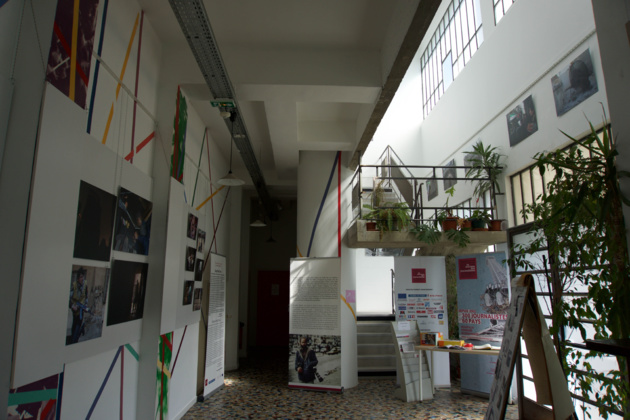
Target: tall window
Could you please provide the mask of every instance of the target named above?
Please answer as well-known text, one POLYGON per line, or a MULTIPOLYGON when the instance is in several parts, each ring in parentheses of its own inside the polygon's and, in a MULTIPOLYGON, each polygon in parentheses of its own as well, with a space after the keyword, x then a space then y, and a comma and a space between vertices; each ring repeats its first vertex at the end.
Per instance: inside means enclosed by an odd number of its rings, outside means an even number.
POLYGON ((508 10, 516 0, 493 0, 494 2, 494 6, 495 24, 499 24, 498 23, 507 12, 508 10))
POLYGON ((449 6, 421 57, 421 73, 423 89, 423 114, 425 118, 450 84, 461 71, 483 42, 483 35, 479 0, 453 0, 449 6))

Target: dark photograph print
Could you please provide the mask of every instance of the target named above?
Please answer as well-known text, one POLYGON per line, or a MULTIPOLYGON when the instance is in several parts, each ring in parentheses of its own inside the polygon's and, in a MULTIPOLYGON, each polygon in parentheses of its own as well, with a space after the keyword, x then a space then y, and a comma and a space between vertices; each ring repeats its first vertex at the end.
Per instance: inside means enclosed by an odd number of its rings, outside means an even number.
POLYGON ((109 268, 73 265, 72 269, 69 292, 67 327, 66 334, 66 345, 86 341, 101 337, 102 331, 104 310, 109 273, 109 268))
POLYGON ((444 188, 445 191, 457 183, 456 176, 455 160, 454 159, 445 164, 450 168, 443 168, 444 188))
POLYGON ((428 201, 432 200, 433 198, 437 197, 438 193, 438 186, 437 179, 431 179, 427 180, 427 195, 428 201))
POLYGON ((188 271, 193 272, 194 270, 195 264, 196 252, 195 248, 191 247, 187 247, 186 252, 185 266, 185 270, 188 271))
POLYGON ((564 114, 598 91, 598 86, 594 71, 589 48, 577 57, 565 68, 551 78, 553 92, 557 115, 560 116, 564 114))
POLYGON ((206 234, 204 230, 198 229, 197 244, 197 252, 198 252, 202 253, 205 244, 206 234))
POLYGON ((195 275, 194 277, 195 281, 201 281, 202 279, 204 264, 204 260, 202 259, 198 259, 196 260, 195 269, 195 275))
POLYGON ((193 299, 194 281, 185 281, 184 288, 183 305, 187 305, 191 304, 193 299))
POLYGON ((196 239, 197 231, 198 217, 190 213, 189 213, 188 217, 187 230, 187 237, 191 239, 196 239))
POLYGON ((116 221, 114 250, 143 255, 148 255, 151 225, 152 203, 121 187, 118 198, 118 204, 116 216, 116 221))
POLYGON ((202 288, 195 288, 194 290, 193 305, 193 311, 197 311, 201 308, 202 296, 202 288))
POLYGON ((109 261, 110 257, 111 243, 113 231, 116 197, 84 181, 81 181, 79 191, 79 198, 77 212, 74 248, 73 257, 101 261, 109 261))
POLYGON ((108 326, 126 322, 142 318, 143 314, 144 301, 148 268, 148 264, 142 263, 119 260, 114 260, 111 275, 107 322, 108 326))
POLYGON ((506 115, 507 121, 510 146, 514 146, 522 141, 538 130, 536 113, 532 97, 531 95, 524 100, 522 104, 519 104, 506 115))

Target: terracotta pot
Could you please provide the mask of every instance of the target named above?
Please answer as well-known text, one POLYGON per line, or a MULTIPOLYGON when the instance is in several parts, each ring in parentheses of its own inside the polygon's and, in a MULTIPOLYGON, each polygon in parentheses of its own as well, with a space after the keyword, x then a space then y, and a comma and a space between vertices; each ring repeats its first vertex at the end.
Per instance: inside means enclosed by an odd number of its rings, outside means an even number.
POLYGON ((489 224, 489 230, 492 231, 501 231, 502 220, 491 220, 489 224))
POLYGON ((368 221, 367 223, 366 221, 366 230, 369 231, 378 231, 377 225, 376 222, 372 222, 368 221))
POLYGON ((469 231, 472 230, 472 223, 470 220, 466 219, 465 219, 462 224, 461 230, 465 231, 469 231))
POLYGON ((443 231, 456 230, 457 228, 457 222, 458 218, 456 217, 448 217, 442 221, 442 229, 443 231))

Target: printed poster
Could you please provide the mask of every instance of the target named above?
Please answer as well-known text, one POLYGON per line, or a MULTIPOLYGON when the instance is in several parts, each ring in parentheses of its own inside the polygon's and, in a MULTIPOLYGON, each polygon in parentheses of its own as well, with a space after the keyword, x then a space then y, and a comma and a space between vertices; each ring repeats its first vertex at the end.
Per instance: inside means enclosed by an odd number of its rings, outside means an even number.
POLYGON ((289 340, 288 359, 289 387, 301 389, 330 390, 341 390, 341 310, 340 299, 341 277, 341 264, 339 258, 323 258, 319 259, 291 259, 289 323, 289 340))
MULTIPOLYGON (((448 336, 446 277, 445 257, 394 257, 395 280, 396 316, 396 321, 416 321, 420 332, 440 332, 446 340, 448 336)), ((450 372, 449 357, 447 353, 430 353, 428 357, 435 357, 435 367, 436 371, 433 376, 435 386, 450 386, 450 372)))
MULTIPOLYGON (((501 346, 510 300, 509 296, 510 290, 507 267, 505 262, 506 256, 504 252, 497 252, 456 257, 458 307, 458 315, 460 334, 460 338, 475 345, 488 344, 495 346, 501 346)), ((492 356, 461 355, 461 388, 482 393, 489 393, 493 380, 497 357, 492 356)))
POLYGON ((225 257, 217 254, 211 253, 210 260, 210 291, 208 307, 207 337, 206 354, 206 362, 204 386, 204 397, 224 385, 224 360, 225 338, 225 302, 227 266, 225 257))

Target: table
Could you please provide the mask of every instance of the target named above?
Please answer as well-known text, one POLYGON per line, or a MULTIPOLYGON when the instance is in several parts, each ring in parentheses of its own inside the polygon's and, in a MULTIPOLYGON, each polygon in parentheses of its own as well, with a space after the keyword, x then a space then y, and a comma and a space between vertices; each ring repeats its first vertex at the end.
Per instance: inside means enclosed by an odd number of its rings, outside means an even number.
MULTIPOLYGON (((424 351, 439 352, 482 355, 497 356, 500 354, 500 350, 474 350, 476 349, 465 350, 442 348, 435 346, 421 345, 419 346, 414 346, 415 350, 419 352, 419 366, 420 378, 422 378, 422 352, 424 351)), ((434 392, 434 385, 433 376, 434 370, 434 359, 432 356, 431 361, 431 383, 432 389, 434 392)), ((422 396, 422 380, 420 380, 420 392, 422 396)))

